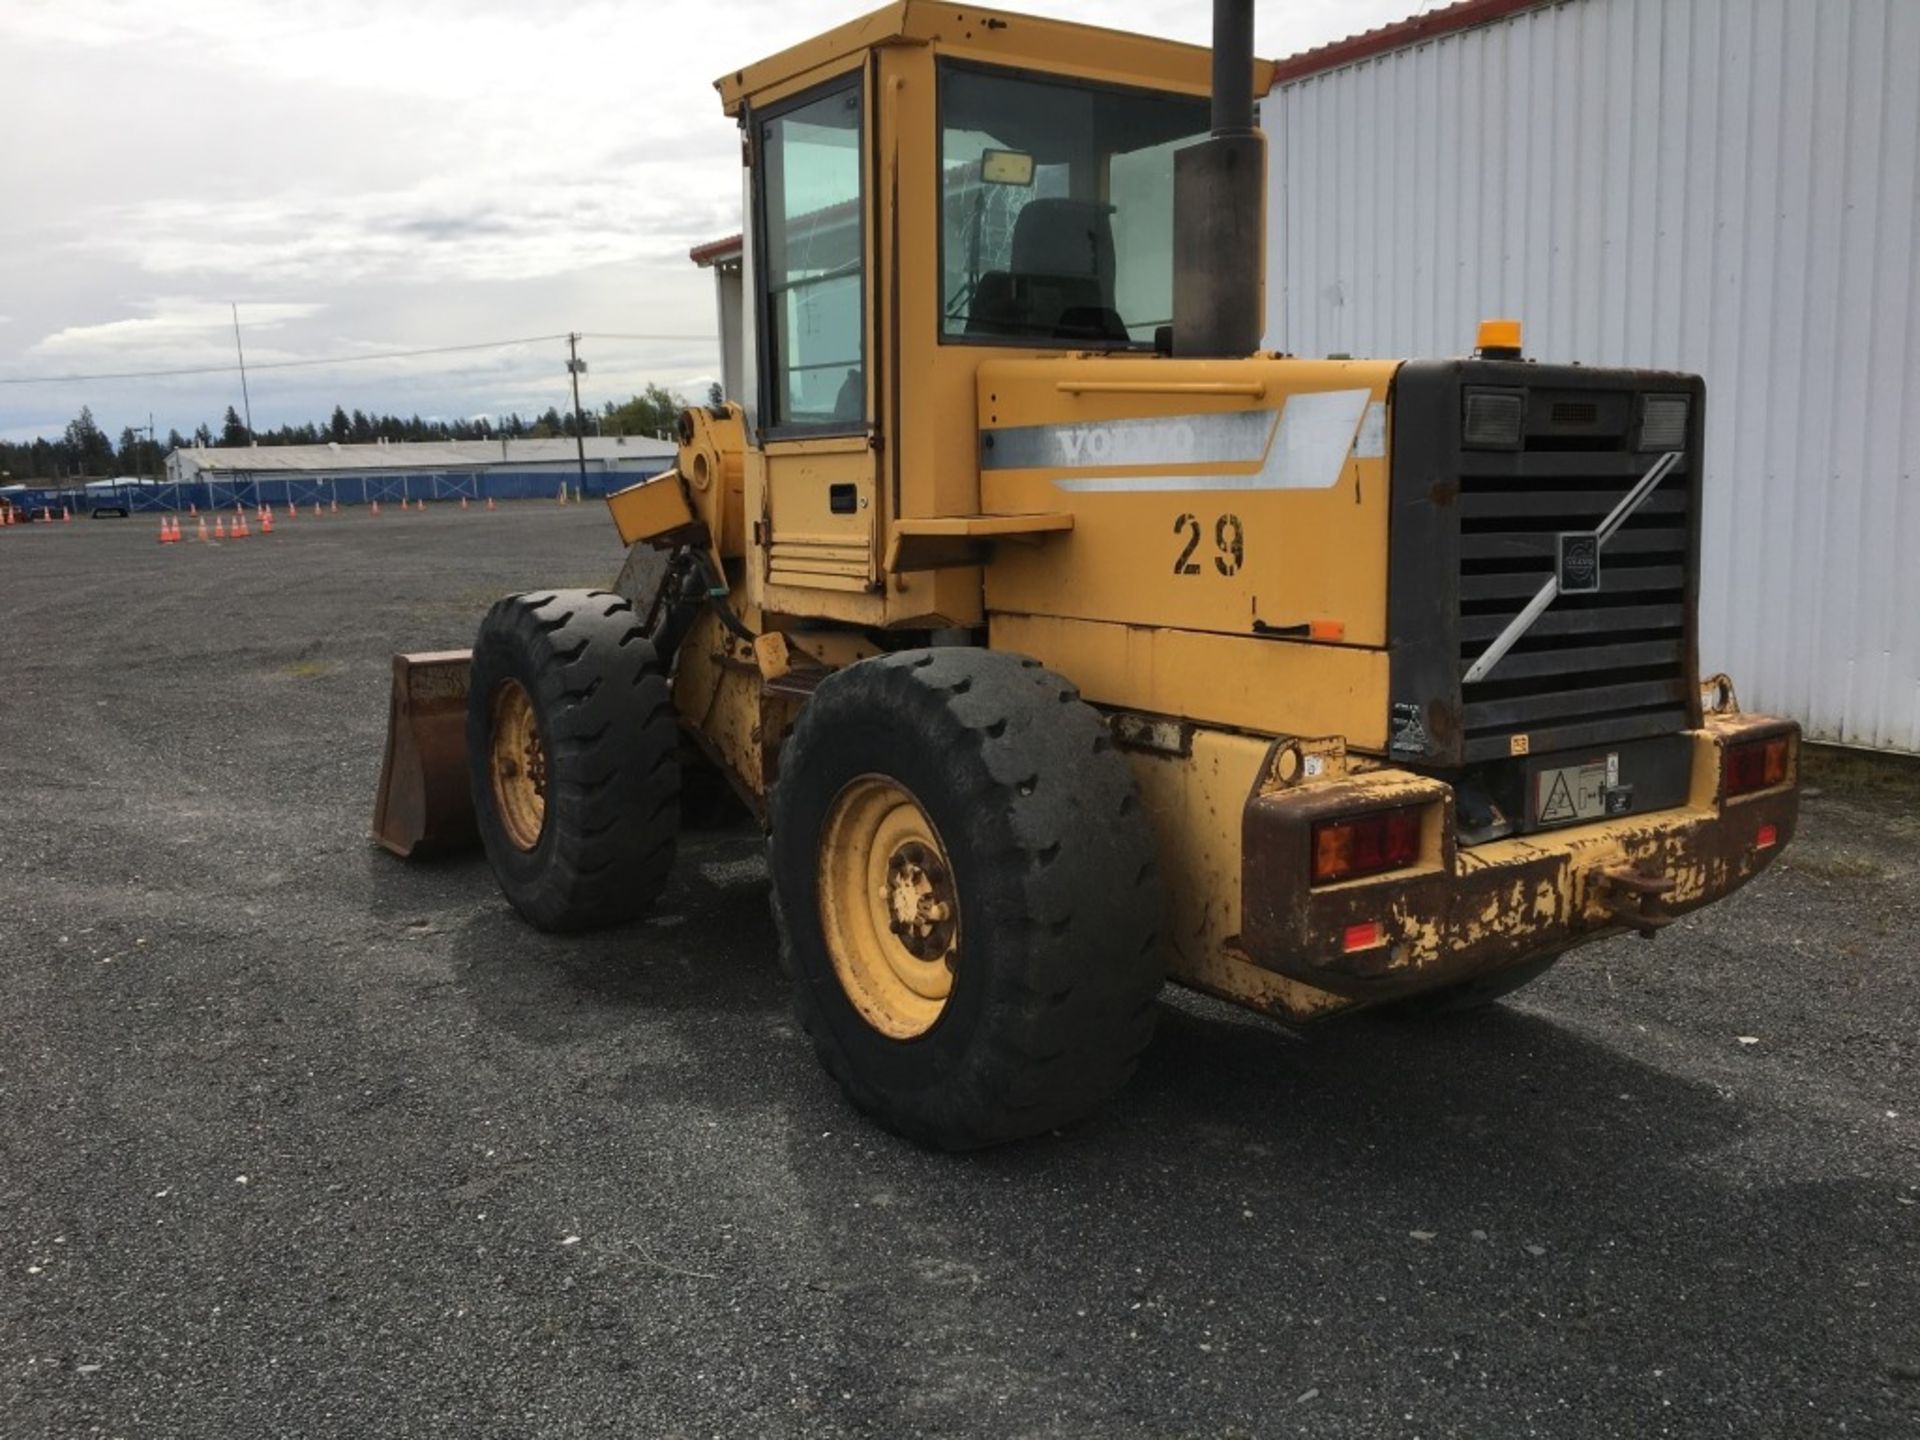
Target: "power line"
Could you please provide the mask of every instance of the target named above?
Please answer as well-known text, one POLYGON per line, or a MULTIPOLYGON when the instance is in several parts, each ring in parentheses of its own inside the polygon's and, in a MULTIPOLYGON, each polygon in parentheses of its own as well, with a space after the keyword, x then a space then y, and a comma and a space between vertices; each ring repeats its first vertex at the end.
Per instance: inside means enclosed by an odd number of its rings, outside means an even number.
POLYGON ((580 332, 580 339, 601 339, 647 341, 701 341, 712 342, 716 339, 713 334, 687 335, 672 335, 611 332, 580 332))
MULTIPOLYGON (((567 333, 405 350, 378 352, 325 358, 256 362, 247 367, 251 371, 320 367, 467 352, 567 340, 567 333)), ((0 377, 0 386, 132 380, 235 373, 238 365, 214 365, 157 370, 17 377, 0 377)), ((595 338, 674 342, 713 341, 712 335, 630 334, 622 335, 599 335, 595 338)))

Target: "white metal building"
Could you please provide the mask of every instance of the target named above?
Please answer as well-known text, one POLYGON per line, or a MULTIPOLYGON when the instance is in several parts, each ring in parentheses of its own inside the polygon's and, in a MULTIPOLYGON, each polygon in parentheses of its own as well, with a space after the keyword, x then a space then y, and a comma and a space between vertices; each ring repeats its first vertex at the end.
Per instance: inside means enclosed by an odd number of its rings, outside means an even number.
POLYGON ((1268 345, 1297 354, 1433 355, 1466 351, 1481 317, 1521 317, 1528 354, 1543 360, 1681 368, 1703 374, 1708 392, 1701 612, 1703 672, 1731 671, 1744 705, 1795 715, 1818 740, 1920 752, 1920 201, 1920 0, 1469 0, 1284 62, 1262 113, 1270 144, 1268 345))
MULTIPOLYGON (((180 448, 165 460, 169 487, 198 487, 206 493, 194 503, 227 503, 228 496, 267 503, 325 501, 354 504, 376 501, 552 497, 563 485, 593 496, 608 494, 668 468, 678 449, 673 441, 641 436, 585 438, 584 462, 573 438, 180 448)), ((181 495, 165 493, 139 496, 133 509, 179 509, 181 495)))
POLYGON ((216 447, 184 447, 170 453, 166 462, 169 481, 183 483, 242 474, 253 476, 338 476, 351 474, 564 472, 578 468, 582 449, 589 474, 634 471, 637 478, 655 473, 678 452, 674 442, 646 437, 593 437, 577 449, 574 438, 488 440, 216 447))

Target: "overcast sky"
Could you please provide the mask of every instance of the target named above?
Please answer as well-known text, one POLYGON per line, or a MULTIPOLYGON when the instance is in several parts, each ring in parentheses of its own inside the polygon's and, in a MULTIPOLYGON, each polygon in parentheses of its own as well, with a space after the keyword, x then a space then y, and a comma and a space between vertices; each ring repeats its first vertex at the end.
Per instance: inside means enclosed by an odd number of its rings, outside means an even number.
MULTIPOLYGON (((483 0, 0 0, 0 54, 6 55, 7 129, 0 164, 0 379, 231 364, 230 301, 239 302, 256 426, 323 418, 330 405, 442 417, 536 411, 567 400, 561 343, 324 368, 273 370, 270 363, 574 331, 683 339, 591 339, 584 401, 622 400, 652 380, 695 394, 718 369, 710 282, 686 260, 689 246, 739 229, 738 145, 710 79, 871 8, 857 0, 712 0, 697 4, 483 0)), ((186 433, 242 399, 236 375, 0 386, 0 436, 54 434, 86 403, 109 434, 147 419, 186 433)), ((1420 0, 1267 0, 1258 7, 1258 51, 1281 57, 1433 6, 1420 0)), ((1207 43, 1208 0, 1026 0, 1026 11, 1207 43)))

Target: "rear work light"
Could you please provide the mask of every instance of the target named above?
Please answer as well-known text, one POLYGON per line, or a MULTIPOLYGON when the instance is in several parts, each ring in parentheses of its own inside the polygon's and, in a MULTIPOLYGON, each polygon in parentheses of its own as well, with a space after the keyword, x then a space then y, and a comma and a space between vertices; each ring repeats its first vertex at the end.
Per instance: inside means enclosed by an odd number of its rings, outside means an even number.
POLYGON ((1689 416, 1689 397, 1685 395, 1654 394, 1643 397, 1642 421, 1639 447, 1641 451, 1676 451, 1684 449, 1689 416))
POLYGON ((1521 442, 1525 410, 1525 392, 1517 389, 1470 388, 1464 393, 1463 442, 1468 449, 1518 449, 1521 442))
POLYGON ((1764 739, 1744 742, 1727 747, 1723 759, 1724 793, 1730 798, 1784 784, 1788 778, 1792 749, 1791 737, 1783 735, 1764 739))
POLYGON ((1420 855, 1421 807, 1411 806, 1316 822, 1312 829, 1312 883, 1318 885, 1379 874, 1413 865, 1420 855))

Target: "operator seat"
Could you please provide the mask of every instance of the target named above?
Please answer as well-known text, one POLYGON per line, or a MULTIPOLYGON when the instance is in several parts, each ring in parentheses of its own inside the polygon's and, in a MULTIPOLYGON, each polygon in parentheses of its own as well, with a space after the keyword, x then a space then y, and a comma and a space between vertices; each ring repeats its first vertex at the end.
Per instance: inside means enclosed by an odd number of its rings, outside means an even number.
POLYGON ((967 334, 1126 341, 1130 337, 1114 307, 1115 257, 1111 218, 1115 207, 1108 203, 1057 197, 1032 198, 1017 214, 1012 234, 1008 270, 982 273, 968 310, 967 334))

